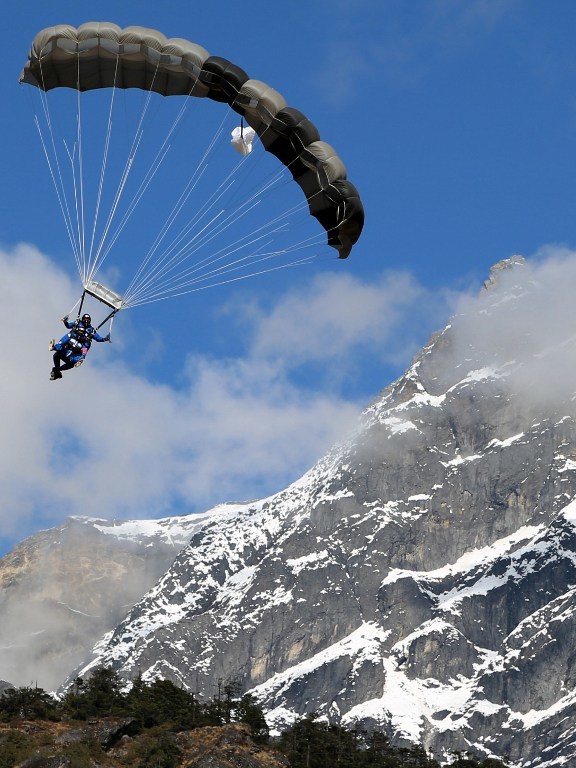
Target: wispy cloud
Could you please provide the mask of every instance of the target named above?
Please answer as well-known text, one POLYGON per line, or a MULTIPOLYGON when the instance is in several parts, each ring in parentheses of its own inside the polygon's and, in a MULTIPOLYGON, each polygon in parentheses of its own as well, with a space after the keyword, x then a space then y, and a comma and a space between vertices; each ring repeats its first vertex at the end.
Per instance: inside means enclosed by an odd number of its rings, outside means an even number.
POLYGON ((426 292, 408 272, 389 272, 382 275, 372 283, 367 283, 349 274, 328 273, 317 277, 305 290, 286 296, 266 314, 263 310, 254 310, 255 332, 252 351, 257 357, 281 361, 283 366, 292 368, 312 362, 327 366, 330 378, 340 369, 348 373, 353 366, 345 364, 361 349, 363 354, 368 350, 385 359, 394 345, 393 338, 405 317, 426 292))
POLYGON ((366 98, 367 89, 374 99, 382 92, 382 84, 394 82, 404 83, 419 78, 426 72, 432 58, 448 55, 463 46, 474 47, 478 39, 509 19, 519 4, 518 0, 417 0, 407 5, 404 0, 389 0, 379 3, 356 0, 352 2, 330 2, 326 17, 326 23, 323 33, 323 47, 312 78, 324 102, 334 107, 349 105, 357 98, 366 98))
POLYGON ((121 342, 109 347, 95 346, 86 365, 57 382, 47 381, 51 362, 47 344, 53 323, 77 299, 74 286, 52 262, 32 247, 22 246, 9 253, 0 251, 0 283, 3 293, 0 317, 10 348, 5 354, 12 364, 1 371, 0 504, 0 536, 20 538, 33 530, 57 523, 69 514, 96 514, 107 517, 145 517, 204 508, 226 500, 262 496, 282 488, 307 468, 351 428, 364 402, 347 393, 346 386, 362 369, 362 355, 370 355, 370 367, 397 354, 407 359, 414 348, 425 292, 407 274, 388 274, 371 285, 347 276, 326 275, 298 297, 287 292, 274 306, 232 302, 222 311, 233 311, 244 324, 246 347, 243 357, 215 358, 191 352, 179 372, 179 386, 153 382, 134 372, 123 358, 121 342))

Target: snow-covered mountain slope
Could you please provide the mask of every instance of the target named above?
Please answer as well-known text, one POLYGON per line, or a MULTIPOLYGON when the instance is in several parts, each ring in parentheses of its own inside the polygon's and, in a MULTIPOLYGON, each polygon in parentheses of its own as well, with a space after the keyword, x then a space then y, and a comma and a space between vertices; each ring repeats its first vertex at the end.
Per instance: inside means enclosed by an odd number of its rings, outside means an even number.
POLYGON ((0 560, 0 675, 15 685, 30 685, 32 680, 49 691, 56 688, 74 665, 80 664, 95 638, 114 627, 125 615, 127 611, 169 567, 177 553, 217 510, 210 514, 174 517, 153 521, 111 521, 89 518, 73 517, 57 528, 41 532, 25 540, 0 560))
POLYGON ((470 301, 445 329, 430 340, 407 372, 364 411, 357 433, 336 447, 299 481, 277 495, 251 504, 231 506, 204 525, 160 580, 95 647, 91 664, 111 663, 125 677, 163 675, 209 697, 218 678, 238 680, 262 701, 271 723, 285 724, 301 713, 315 711, 332 719, 383 726, 396 741, 421 741, 437 755, 468 749, 528 766, 576 765, 576 655, 572 650, 576 616, 576 384, 562 378, 563 364, 576 350, 572 328, 546 320, 545 276, 517 259, 498 265, 481 297, 470 301))

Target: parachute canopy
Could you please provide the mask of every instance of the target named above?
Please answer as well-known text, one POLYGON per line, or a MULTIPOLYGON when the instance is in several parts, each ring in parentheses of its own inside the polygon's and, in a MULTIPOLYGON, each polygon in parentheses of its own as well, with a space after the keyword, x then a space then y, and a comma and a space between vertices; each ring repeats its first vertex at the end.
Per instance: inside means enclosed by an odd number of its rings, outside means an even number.
POLYGON ((210 55, 202 46, 180 38, 168 38, 159 31, 138 26, 122 28, 109 22, 88 22, 77 28, 67 25, 57 25, 41 31, 34 40, 20 80, 44 91, 62 87, 83 91, 105 88, 135 88, 158 93, 164 96, 185 96, 205 98, 224 103, 241 116, 260 139, 265 149, 274 155, 286 166, 306 197, 310 214, 315 217, 326 231, 328 244, 338 250, 339 258, 346 258, 362 232, 364 212, 357 188, 347 179, 345 165, 333 148, 321 139, 317 128, 305 115, 288 105, 282 95, 262 81, 251 79, 243 69, 224 58, 210 55))

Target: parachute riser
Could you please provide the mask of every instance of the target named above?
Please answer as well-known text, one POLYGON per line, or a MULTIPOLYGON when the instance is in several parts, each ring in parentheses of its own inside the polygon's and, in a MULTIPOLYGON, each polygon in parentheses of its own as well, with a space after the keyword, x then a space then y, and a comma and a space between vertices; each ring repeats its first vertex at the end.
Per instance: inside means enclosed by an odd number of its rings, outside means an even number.
POLYGON ((108 315, 96 328, 97 332, 109 319, 110 321, 110 326, 109 333, 111 333, 114 315, 115 316, 119 310, 117 309, 113 309, 108 315))
POLYGON ((78 310, 77 316, 77 320, 79 320, 81 316, 82 312, 83 305, 86 293, 86 290, 84 290, 81 297, 78 310))

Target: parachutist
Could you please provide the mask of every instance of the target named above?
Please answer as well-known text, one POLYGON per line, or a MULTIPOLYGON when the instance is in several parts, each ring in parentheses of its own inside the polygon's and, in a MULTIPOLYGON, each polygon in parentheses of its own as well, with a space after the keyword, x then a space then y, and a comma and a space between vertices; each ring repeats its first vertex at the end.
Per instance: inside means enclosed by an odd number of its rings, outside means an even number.
POLYGON ((51 372, 51 380, 62 378, 62 371, 69 370, 82 364, 90 348, 92 341, 102 342, 111 341, 110 334, 102 337, 93 326, 90 315, 85 314, 72 323, 66 315, 62 320, 69 332, 56 343, 52 339, 49 350, 54 351, 53 360, 54 366, 51 372))

